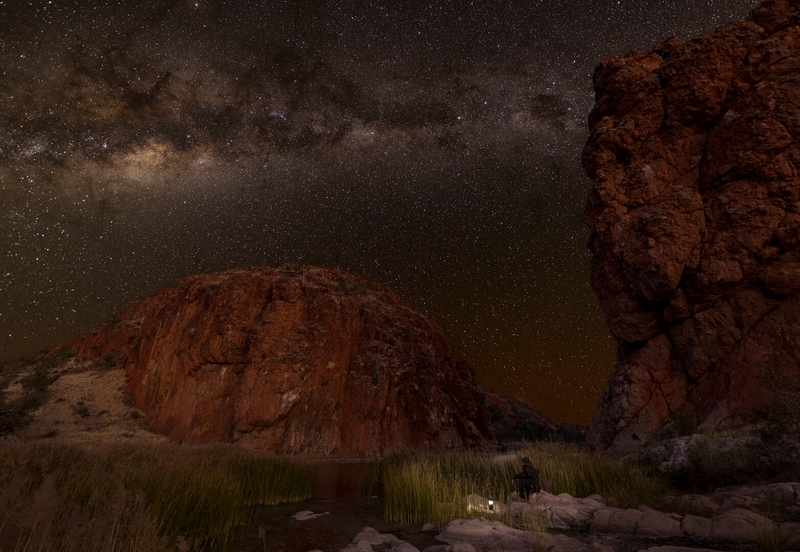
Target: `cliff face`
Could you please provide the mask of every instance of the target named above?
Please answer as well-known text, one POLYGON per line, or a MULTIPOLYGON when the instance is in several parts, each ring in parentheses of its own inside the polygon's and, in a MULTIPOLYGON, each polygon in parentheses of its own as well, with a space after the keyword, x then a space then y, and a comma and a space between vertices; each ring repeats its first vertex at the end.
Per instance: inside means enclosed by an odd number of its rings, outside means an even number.
POLYGON ((313 456, 370 456, 401 449, 482 448, 489 446, 492 436, 483 393, 473 384, 469 368, 451 359, 451 350, 437 322, 412 309, 386 286, 364 281, 346 273, 319 267, 296 271, 259 268, 185 278, 176 285, 139 302, 111 321, 66 344, 78 355, 91 359, 113 357, 123 363, 136 406, 146 413, 151 428, 180 442, 199 443, 234 441, 246 447, 313 456))
POLYGON ((650 51, 625 54, 602 61, 594 76, 597 103, 590 116, 591 135, 584 152, 583 164, 593 183, 584 217, 591 230, 591 281, 618 346, 617 365, 595 413, 588 440, 591 447, 629 453, 679 416, 692 417, 702 427, 712 428, 740 422, 754 409, 770 404, 773 387, 800 374, 800 133, 800 4, 795 0, 769 0, 753 11, 747 20, 734 22, 685 43, 677 39, 663 40, 650 51))

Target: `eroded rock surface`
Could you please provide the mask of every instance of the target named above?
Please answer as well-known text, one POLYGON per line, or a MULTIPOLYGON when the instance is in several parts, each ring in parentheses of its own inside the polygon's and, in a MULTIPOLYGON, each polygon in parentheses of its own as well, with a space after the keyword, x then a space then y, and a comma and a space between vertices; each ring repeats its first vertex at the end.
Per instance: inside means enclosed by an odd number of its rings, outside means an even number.
POLYGON ((751 412, 775 400, 770 390, 790 380, 796 382, 800 369, 800 141, 800 3, 788 0, 768 0, 747 17, 685 42, 673 38, 656 44, 652 50, 629 53, 602 61, 594 76, 597 103, 590 116, 591 133, 582 162, 593 183, 584 217, 591 230, 591 281, 618 346, 617 365, 595 413, 588 439, 589 446, 624 454, 636 451, 649 437, 681 416, 690 416, 704 429, 738 424, 751 412))
POLYGON ((184 443, 237 442, 250 448, 313 456, 377 456, 398 449, 487 448, 492 438, 485 396, 472 382, 469 367, 453 361, 450 347, 436 321, 411 308, 385 285, 363 281, 350 274, 330 269, 279 270, 258 267, 185 278, 172 287, 139 302, 111 321, 66 344, 75 354, 89 358, 107 358, 125 366, 130 393, 154 430, 184 443))
POLYGON ((480 518, 457 519, 447 524, 435 539, 446 544, 427 548, 424 552, 477 552, 501 550, 510 552, 514 551, 543 550, 549 552, 609 552, 613 550, 595 541, 589 544, 565 535, 555 535, 542 532, 525 531, 509 527, 498 521, 492 521, 480 518))
POLYGON ((586 533, 627 535, 632 538, 657 539, 685 538, 711 542, 756 542, 761 531, 780 530, 795 535, 798 529, 795 523, 778 524, 750 509, 761 505, 752 498, 765 494, 770 497, 780 496, 784 506, 796 496, 792 495, 794 483, 767 489, 741 489, 726 496, 730 508, 714 510, 717 514, 710 517, 662 512, 646 507, 623 509, 606 506, 600 497, 576 498, 564 493, 556 496, 543 491, 527 502, 509 500, 500 508, 515 519, 528 519, 533 515, 540 515, 548 529, 586 533))
POLYGON ((794 482, 785 482, 749 487, 744 487, 732 489, 718 490, 713 493, 703 495, 691 494, 676 496, 675 501, 697 510, 705 510, 713 514, 722 514, 738 508, 742 508, 766 515, 776 515, 789 519, 797 519, 800 515, 800 483, 794 482))

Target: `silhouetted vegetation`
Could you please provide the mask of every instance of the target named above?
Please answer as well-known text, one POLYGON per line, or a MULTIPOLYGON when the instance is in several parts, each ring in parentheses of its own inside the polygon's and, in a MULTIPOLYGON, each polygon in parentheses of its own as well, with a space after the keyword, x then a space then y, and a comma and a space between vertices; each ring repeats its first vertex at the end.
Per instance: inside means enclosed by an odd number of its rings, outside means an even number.
POLYGON ((758 472, 758 457, 754 452, 752 447, 743 442, 732 441, 724 442, 722 438, 714 435, 703 435, 689 443, 687 451, 688 466, 669 472, 669 480, 674 488, 683 492, 700 493, 712 492, 717 488, 753 482, 758 472))
POLYGON ((489 404, 488 408, 496 441, 504 448, 514 443, 554 441, 581 444, 585 441, 585 429, 578 425, 559 423, 554 430, 550 425, 539 422, 529 412, 519 409, 516 405, 512 405, 512 411, 515 419, 510 420, 497 405, 489 404))
POLYGON ((347 294, 352 295, 366 290, 366 285, 364 280, 358 278, 349 280, 341 275, 337 281, 336 291, 347 294))
POLYGON ((74 355, 67 348, 63 348, 54 354, 41 353, 36 355, 32 355, 20 360, 4 364, 0 368, 0 435, 5 435, 29 424, 32 419, 32 413, 45 403, 49 386, 61 376, 55 369, 74 355), (13 392, 9 389, 12 385, 19 385, 13 392))

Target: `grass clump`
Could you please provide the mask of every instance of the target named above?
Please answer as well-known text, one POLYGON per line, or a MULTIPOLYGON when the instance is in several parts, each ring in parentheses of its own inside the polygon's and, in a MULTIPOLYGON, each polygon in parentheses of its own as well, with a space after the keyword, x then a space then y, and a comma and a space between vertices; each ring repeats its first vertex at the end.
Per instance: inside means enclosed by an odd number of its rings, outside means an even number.
POLYGON ((7 523, 0 522, 0 550, 17 548, 79 550, 158 550, 171 548, 179 541, 197 549, 225 542, 233 528, 246 520, 250 505, 303 500, 311 495, 312 479, 308 469, 287 460, 253 456, 241 450, 226 448, 196 449, 113 447, 91 450, 67 445, 39 446, 20 447, 0 452, 0 507, 6 514, 7 523))
MULTIPOLYGON (((663 481, 653 475, 647 470, 633 465, 620 463, 606 456, 583 452, 575 445, 556 443, 545 443, 521 451, 519 456, 529 456, 533 465, 539 469, 543 488, 554 494, 567 493, 574 497, 583 498, 595 494, 603 496, 606 500, 608 505, 621 508, 656 503, 663 495, 666 489, 663 481)), ((514 459, 514 466, 519 463, 514 459)))
POLYGON ((670 484, 676 489, 683 492, 704 493, 711 492, 718 488, 753 483, 754 475, 759 473, 760 460, 757 447, 751 441, 729 438, 714 434, 697 435, 689 444, 687 448, 688 465, 669 473, 670 484))
POLYGON ((800 548, 800 539, 794 534, 784 530, 777 525, 761 526, 757 532, 756 549, 759 552, 787 552, 800 548))
POLYGON ((491 454, 428 453, 396 455, 385 462, 383 469, 384 514, 387 519, 404 522, 430 522, 441 526, 455 518, 475 516, 487 517, 487 512, 471 503, 470 494, 501 501, 513 491, 512 478, 520 469, 519 457, 528 456, 538 469, 543 488, 554 494, 567 493, 576 497, 586 497, 592 494, 598 494, 604 497, 609 505, 621 507, 656 503, 665 492, 663 483, 636 466, 620 464, 606 457, 581 452, 577 446, 564 443, 550 442, 535 445, 520 451, 514 456, 495 457, 491 454))
POLYGON ((498 499, 510 492, 510 482, 515 472, 509 465, 493 462, 490 455, 473 455, 454 453, 433 454, 428 453, 394 455, 383 464, 383 498, 384 516, 390 520, 404 522, 431 522, 441 526, 453 519, 470 516, 470 507, 467 497, 472 494, 498 499))

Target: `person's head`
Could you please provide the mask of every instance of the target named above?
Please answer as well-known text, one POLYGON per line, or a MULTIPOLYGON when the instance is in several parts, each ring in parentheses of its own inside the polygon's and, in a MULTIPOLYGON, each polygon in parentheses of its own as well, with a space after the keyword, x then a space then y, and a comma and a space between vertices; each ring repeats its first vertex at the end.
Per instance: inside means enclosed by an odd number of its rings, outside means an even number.
POLYGON ((529 457, 523 457, 521 460, 523 466, 532 466, 532 464, 529 457))

